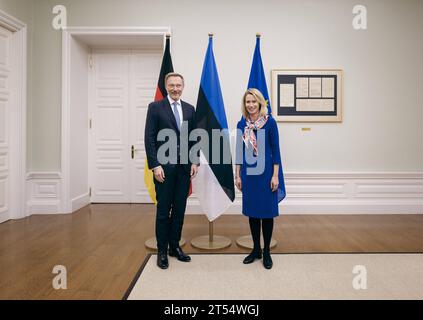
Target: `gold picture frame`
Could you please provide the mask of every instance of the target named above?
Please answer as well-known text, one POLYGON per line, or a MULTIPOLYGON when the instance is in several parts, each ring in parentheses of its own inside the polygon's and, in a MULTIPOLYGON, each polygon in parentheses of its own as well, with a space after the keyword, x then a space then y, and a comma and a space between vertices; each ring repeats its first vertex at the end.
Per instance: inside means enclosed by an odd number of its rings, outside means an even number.
POLYGON ((271 96, 272 114, 276 121, 285 122, 342 122, 342 97, 343 71, 340 69, 272 69, 271 73, 271 96))

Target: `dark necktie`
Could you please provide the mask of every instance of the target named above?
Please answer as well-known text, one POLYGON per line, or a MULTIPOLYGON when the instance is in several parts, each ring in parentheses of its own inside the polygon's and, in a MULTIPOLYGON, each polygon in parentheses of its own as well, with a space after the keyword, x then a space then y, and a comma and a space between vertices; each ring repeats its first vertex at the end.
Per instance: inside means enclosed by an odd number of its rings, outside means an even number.
POLYGON ((177 107, 177 102, 175 102, 171 105, 173 105, 173 111, 175 118, 178 128, 179 130, 180 128, 180 118, 179 113, 177 107))

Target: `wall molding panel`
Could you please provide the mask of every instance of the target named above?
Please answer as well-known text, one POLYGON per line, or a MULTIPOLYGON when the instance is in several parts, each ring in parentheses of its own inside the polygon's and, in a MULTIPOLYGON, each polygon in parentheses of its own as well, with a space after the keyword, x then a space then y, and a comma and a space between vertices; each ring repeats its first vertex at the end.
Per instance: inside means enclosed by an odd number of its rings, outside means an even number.
MULTIPOLYGON (((287 197, 280 205, 280 214, 423 214, 423 172, 408 173, 285 173, 285 180, 287 192, 287 197)), ((28 214, 56 214, 61 213, 61 172, 34 172, 27 175, 27 192, 28 196, 27 207, 28 214)), ((187 214, 204 214, 194 191, 188 200, 187 214)), ((89 203, 89 194, 84 194, 72 200, 72 212, 76 211, 89 203)), ((242 194, 237 191, 234 203, 225 214, 240 214, 242 207, 242 194)))
MULTIPOLYGON (((375 173, 285 173, 285 181, 287 193, 287 198, 279 204, 280 214, 419 214, 423 214, 423 172, 397 172, 375 173)), ((201 207, 194 195, 189 198, 187 212, 192 213, 202 213, 201 207)), ((242 207, 242 194, 237 191, 234 203, 227 213, 241 213, 242 207)))
POLYGON ((61 211, 61 201, 60 197, 61 191, 61 176, 60 172, 33 172, 27 174, 27 193, 28 197, 27 202, 27 215, 38 214, 59 214, 61 211))

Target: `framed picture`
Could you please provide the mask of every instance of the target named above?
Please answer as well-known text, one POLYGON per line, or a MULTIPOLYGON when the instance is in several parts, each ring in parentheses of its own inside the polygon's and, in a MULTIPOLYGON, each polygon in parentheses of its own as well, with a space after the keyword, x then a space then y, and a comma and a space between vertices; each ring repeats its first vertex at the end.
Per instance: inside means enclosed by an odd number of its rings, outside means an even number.
POLYGON ((271 96, 272 113, 276 121, 287 122, 342 122, 342 70, 336 69, 312 69, 308 70, 300 69, 272 69, 271 96))

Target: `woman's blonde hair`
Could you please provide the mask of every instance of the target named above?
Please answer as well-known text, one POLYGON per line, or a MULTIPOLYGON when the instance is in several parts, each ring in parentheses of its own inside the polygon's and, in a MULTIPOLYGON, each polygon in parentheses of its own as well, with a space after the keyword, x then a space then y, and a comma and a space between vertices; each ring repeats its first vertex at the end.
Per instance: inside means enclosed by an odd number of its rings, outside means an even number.
POLYGON ((249 119, 249 113, 246 108, 245 103, 247 95, 249 94, 253 95, 258 102, 259 104, 259 116, 261 117, 267 115, 268 112, 267 107, 267 102, 260 91, 258 89, 254 88, 249 88, 243 95, 241 111, 245 119, 249 119))

